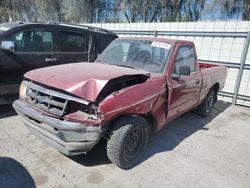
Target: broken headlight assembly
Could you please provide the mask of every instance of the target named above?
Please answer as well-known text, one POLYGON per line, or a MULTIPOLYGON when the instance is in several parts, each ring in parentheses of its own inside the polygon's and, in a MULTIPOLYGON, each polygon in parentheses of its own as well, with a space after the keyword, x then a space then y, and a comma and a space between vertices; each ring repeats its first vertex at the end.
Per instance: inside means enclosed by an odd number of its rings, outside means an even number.
POLYGON ((73 113, 79 111, 80 111, 87 114, 91 117, 95 117, 95 116, 97 117, 98 116, 96 112, 97 112, 96 106, 95 108, 93 105, 94 104, 90 104, 88 105, 82 104, 78 102, 72 101, 69 102, 68 111, 69 113, 73 113))
POLYGON ((83 121, 81 120, 88 121, 92 122, 94 124, 101 119, 101 114, 97 113, 97 109, 93 106, 93 104, 88 105, 82 104, 78 102, 73 101, 69 101, 67 108, 67 114, 64 118, 67 120, 78 121, 83 121))

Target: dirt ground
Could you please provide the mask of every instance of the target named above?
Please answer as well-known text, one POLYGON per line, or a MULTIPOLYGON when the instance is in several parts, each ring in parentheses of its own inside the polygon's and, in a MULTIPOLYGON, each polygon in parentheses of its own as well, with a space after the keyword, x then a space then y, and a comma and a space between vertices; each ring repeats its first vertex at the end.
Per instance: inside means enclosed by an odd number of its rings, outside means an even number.
POLYGON ((0 110, 0 187, 86 187, 90 188, 95 187, 113 187, 117 188, 138 187, 150 188, 155 187, 223 187, 250 187, 250 108, 238 106, 231 106, 226 103, 218 102, 215 107, 211 116, 205 119, 198 116, 191 112, 188 112, 172 122, 152 137, 144 154, 142 159, 137 166, 130 170, 122 170, 110 163, 106 155, 105 146, 104 142, 99 143, 89 154, 72 157, 68 157, 60 153, 48 146, 32 135, 20 121, 10 106, 2 106, 0 110))

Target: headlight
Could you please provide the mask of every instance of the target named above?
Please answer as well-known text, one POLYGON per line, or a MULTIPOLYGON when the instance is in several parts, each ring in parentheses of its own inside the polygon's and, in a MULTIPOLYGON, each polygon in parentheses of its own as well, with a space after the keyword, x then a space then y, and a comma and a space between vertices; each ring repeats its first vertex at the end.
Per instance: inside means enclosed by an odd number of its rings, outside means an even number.
POLYGON ((26 94, 27 86, 22 83, 21 84, 19 90, 19 97, 21 98, 25 98, 26 94))

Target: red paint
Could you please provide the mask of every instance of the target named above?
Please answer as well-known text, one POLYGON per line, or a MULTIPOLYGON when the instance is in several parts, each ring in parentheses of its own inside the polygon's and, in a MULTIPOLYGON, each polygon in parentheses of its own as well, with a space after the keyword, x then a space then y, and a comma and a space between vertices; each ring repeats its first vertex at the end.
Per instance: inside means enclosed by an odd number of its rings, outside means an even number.
POLYGON ((77 96, 93 102, 102 89, 106 84, 110 80, 117 77, 125 75, 145 74, 145 72, 134 69, 119 67, 111 65, 98 63, 75 63, 71 64, 57 66, 53 66, 45 68, 38 69, 28 72, 23 76, 26 78, 51 87, 63 90, 77 96))
MULTIPOLYGON (((196 56, 196 67, 197 71, 189 76, 184 76, 179 80, 172 79, 173 66, 175 61, 178 50, 181 46, 189 45, 194 46, 193 42, 147 37, 129 37, 129 39, 146 40, 165 42, 172 44, 173 51, 172 52, 166 70, 163 74, 152 74, 149 79, 143 83, 131 86, 109 95, 99 104, 98 111, 101 115, 100 119, 96 120, 96 123, 91 120, 91 124, 99 124, 101 119, 102 123, 113 121, 121 115, 132 114, 146 115, 150 112, 156 121, 158 130, 171 120, 200 104, 208 92, 215 84, 219 84, 221 90, 224 86, 227 71, 224 66, 211 65, 203 63, 198 63, 196 56)), ((79 64, 73 64, 51 67, 43 69, 38 69, 25 74, 25 77, 39 83, 62 90, 90 101, 94 101, 102 89, 108 81, 114 78, 126 75, 145 74, 145 72, 132 69, 97 63, 81 63, 79 64)), ((84 122, 89 121, 78 112, 66 115, 64 119, 75 121, 80 121, 84 122)))

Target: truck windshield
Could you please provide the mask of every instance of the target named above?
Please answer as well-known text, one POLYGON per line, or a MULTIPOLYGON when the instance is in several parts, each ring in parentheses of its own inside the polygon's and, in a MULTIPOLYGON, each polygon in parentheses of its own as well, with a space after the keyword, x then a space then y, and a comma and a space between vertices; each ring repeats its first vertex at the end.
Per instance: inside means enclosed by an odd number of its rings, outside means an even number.
POLYGON ((167 59, 171 48, 171 44, 163 42, 152 41, 148 40, 122 39, 119 39, 112 42, 103 52, 96 61, 118 66, 131 67, 129 68, 141 69, 150 73, 162 73, 166 64, 167 59))

